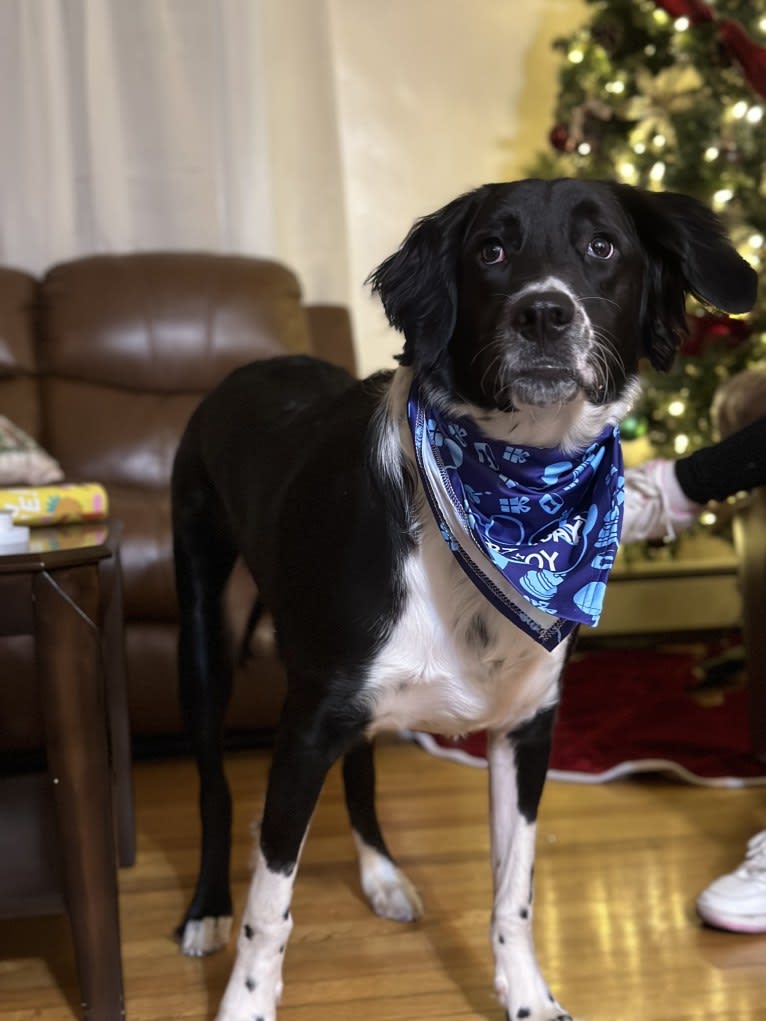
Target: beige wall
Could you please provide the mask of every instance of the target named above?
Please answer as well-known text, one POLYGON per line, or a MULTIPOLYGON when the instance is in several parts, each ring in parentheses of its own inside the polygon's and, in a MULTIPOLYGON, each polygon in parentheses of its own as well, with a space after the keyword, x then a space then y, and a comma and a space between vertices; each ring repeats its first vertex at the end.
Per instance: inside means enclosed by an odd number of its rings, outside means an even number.
POLYGON ((546 144, 556 91, 558 58, 550 49, 551 40, 584 22, 586 12, 583 0, 362 0, 329 0, 327 29, 331 45, 347 239, 346 263, 361 371, 365 373, 390 365, 401 344, 362 283, 373 267, 396 248, 416 217, 431 212, 459 193, 486 182, 520 177, 536 152, 546 144))

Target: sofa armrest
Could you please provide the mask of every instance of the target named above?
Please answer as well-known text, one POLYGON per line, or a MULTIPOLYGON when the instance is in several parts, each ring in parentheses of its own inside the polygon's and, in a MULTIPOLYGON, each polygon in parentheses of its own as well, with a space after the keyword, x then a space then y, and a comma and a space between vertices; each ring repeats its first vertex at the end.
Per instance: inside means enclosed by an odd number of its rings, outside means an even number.
POLYGON ((317 305, 306 305, 313 354, 345 369, 353 375, 357 375, 357 368, 350 316, 347 307, 336 305, 317 305))

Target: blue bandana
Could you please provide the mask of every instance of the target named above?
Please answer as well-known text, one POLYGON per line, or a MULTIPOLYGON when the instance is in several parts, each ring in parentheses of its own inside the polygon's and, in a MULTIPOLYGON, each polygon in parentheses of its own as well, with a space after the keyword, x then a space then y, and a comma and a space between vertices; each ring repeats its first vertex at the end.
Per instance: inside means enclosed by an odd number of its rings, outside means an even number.
POLYGON ((615 559, 621 530, 624 479, 618 427, 607 427, 595 442, 571 460, 555 449, 515 445, 487 438, 470 417, 449 418, 423 401, 415 382, 408 399, 408 415, 421 481, 442 534, 463 569, 494 606, 549 651, 554 648, 579 624, 596 625, 600 615, 608 576, 615 559))

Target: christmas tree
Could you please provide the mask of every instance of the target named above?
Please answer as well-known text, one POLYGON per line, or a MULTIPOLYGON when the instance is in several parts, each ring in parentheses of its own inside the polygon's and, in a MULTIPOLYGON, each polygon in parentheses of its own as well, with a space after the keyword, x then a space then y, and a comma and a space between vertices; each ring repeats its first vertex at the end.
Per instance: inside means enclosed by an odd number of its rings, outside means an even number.
MULTIPOLYGON (((551 150, 540 158, 533 172, 542 177, 568 176, 615 179, 644 188, 685 192, 702 200, 720 214, 740 254, 761 271, 766 222, 766 6, 762 0, 586 0, 595 10, 583 28, 554 44, 564 54, 556 119, 550 134, 551 150)), ((644 403, 622 424, 623 437, 630 439, 648 432, 654 450, 667 457, 686 453, 710 441, 710 405, 715 388, 727 377, 766 359, 766 290, 762 287, 758 305, 749 316, 732 318, 690 302, 689 333, 672 372, 666 376, 647 370, 644 403)))

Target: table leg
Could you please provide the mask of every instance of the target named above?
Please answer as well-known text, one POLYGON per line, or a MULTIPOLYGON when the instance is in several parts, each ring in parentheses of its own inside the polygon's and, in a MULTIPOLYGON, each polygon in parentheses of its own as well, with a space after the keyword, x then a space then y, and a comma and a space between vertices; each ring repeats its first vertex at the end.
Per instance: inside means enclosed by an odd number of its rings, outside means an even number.
POLYGON ((112 557, 101 562, 100 567, 104 609, 102 627, 111 754, 115 792, 114 805, 119 863, 123 868, 135 863, 135 830, 132 761, 127 692, 122 575, 119 548, 114 548, 112 557))
POLYGON ((49 774, 53 786, 62 853, 64 886, 80 982, 83 1021, 119 1021, 124 1017, 115 848, 112 814, 112 790, 108 746, 101 639, 98 626, 100 590, 97 565, 86 565, 37 574, 34 585, 36 642, 41 695, 45 722, 49 774))

